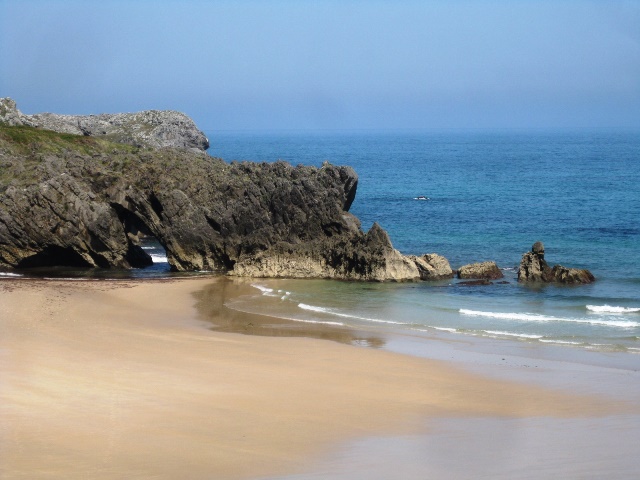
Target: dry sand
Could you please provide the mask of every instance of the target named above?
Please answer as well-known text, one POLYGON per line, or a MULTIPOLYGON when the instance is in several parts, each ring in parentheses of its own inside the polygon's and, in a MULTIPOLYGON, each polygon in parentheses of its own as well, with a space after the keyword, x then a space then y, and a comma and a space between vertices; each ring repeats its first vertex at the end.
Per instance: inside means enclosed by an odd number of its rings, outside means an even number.
POLYGON ((456 418, 563 418, 610 415, 626 411, 631 407, 602 398, 582 396, 473 375, 441 362, 310 338, 273 338, 214 332, 198 317, 193 292, 222 287, 228 278, 165 281, 1 281, 0 286, 0 479, 79 478, 208 478, 238 479, 303 471, 319 456, 338 443, 371 436, 419 433, 429 428, 429 419, 456 418))

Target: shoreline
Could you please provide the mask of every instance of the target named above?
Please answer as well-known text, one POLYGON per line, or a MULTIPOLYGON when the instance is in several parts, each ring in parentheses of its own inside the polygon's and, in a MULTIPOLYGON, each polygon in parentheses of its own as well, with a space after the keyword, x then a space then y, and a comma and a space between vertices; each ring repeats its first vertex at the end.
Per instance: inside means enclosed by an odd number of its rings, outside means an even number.
MULTIPOLYGON (((435 426, 449 419, 555 419, 561 421, 629 416, 637 419, 640 409, 618 392, 573 391, 576 382, 552 389, 524 376, 525 382, 489 376, 468 359, 456 363, 443 359, 423 358, 393 351, 344 345, 360 338, 362 332, 313 325, 329 338, 339 329, 344 341, 325 342, 320 339, 243 335, 213 330, 206 321, 206 293, 234 283, 225 277, 192 279, 77 282, 25 280, 4 280, 0 285, 0 371, 3 382, 0 390, 1 436, 3 456, 2 478, 118 478, 123 476, 145 478, 251 478, 307 471, 337 447, 365 439, 404 435, 428 436, 435 426)), ((224 306, 225 293, 218 305, 219 319, 234 320, 224 306)), ((256 318, 237 311, 235 320, 249 324, 256 318)))

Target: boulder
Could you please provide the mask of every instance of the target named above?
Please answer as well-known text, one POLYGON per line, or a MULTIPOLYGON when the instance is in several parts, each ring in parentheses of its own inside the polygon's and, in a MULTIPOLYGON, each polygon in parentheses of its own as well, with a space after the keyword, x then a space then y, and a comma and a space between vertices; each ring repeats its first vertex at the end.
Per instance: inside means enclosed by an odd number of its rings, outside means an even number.
POLYGON ((417 256, 408 256, 415 263, 419 273, 421 280, 438 280, 451 278, 454 276, 448 260, 443 256, 433 253, 431 254, 426 254, 419 257, 417 256))
POLYGON ((502 278, 504 276, 502 272, 495 262, 491 261, 487 261, 485 262, 475 263, 462 266, 457 273, 458 278, 463 279, 483 279, 490 280, 502 278))
POLYGON ((532 247, 532 251, 524 253, 518 269, 518 282, 537 282, 552 283, 575 284, 581 284, 592 283, 596 279, 590 271, 582 269, 568 268, 557 264, 553 268, 548 265, 544 258, 544 246, 542 242, 536 242, 532 247))
POLYGON ((555 265, 552 269, 552 275, 555 282, 567 284, 587 284, 595 281, 595 277, 589 270, 583 269, 568 268, 560 265, 555 265))
POLYGON ((152 110, 130 113, 87 115, 65 115, 50 113, 43 113, 31 115, 25 115, 18 110, 15 101, 9 98, 0 98, 0 122, 9 125, 19 125, 30 126, 62 133, 104 138, 114 142, 128 144, 139 147, 162 148, 167 147, 184 148, 205 151, 209 146, 209 140, 196 126, 192 119, 181 112, 152 110))

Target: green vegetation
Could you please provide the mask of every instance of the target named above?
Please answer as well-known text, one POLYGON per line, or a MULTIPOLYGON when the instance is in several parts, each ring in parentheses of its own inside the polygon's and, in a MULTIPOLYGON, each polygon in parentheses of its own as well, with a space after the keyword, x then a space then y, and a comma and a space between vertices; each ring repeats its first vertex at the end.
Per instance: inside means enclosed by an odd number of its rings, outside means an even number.
POLYGON ((82 154, 110 153, 115 150, 119 153, 128 153, 138 151, 137 147, 129 145, 114 143, 99 138, 60 133, 52 131, 25 126, 9 126, 0 124, 0 148, 8 152, 24 154, 49 153, 57 154, 70 150, 82 154))
POLYGON ((161 178, 188 190, 194 178, 200 177, 205 178, 212 172, 211 167, 214 162, 216 166, 215 172, 219 175, 226 166, 221 160, 212 158, 206 155, 178 149, 165 149, 141 148, 127 144, 115 143, 105 138, 67 134, 26 126, 11 126, 0 124, 0 194, 11 185, 22 188, 27 188, 54 177, 64 175, 92 185, 92 190, 98 192, 123 178, 130 184, 140 183, 146 184, 150 178, 161 178))
POLYGON ((0 191, 4 191, 9 185, 24 187, 38 183, 53 176, 67 173, 78 178, 89 177, 99 178, 110 172, 124 172, 140 149, 130 145, 113 143, 103 139, 62 133, 25 126, 11 126, 0 124, 0 191))

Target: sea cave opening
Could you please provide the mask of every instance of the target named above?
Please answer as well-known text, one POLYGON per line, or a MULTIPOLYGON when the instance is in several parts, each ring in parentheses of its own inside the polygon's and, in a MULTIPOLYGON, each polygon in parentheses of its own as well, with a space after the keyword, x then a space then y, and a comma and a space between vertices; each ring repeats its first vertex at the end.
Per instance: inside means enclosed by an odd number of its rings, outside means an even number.
POLYGON ((161 272, 171 270, 166 249, 160 240, 156 237, 152 231, 142 218, 134 212, 118 204, 112 204, 117 213, 123 225, 129 244, 129 249, 127 255, 127 260, 132 267, 161 272))

